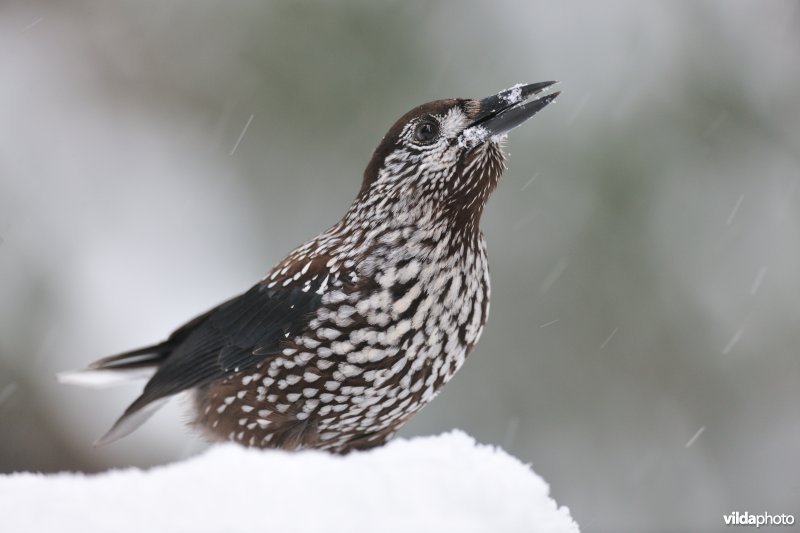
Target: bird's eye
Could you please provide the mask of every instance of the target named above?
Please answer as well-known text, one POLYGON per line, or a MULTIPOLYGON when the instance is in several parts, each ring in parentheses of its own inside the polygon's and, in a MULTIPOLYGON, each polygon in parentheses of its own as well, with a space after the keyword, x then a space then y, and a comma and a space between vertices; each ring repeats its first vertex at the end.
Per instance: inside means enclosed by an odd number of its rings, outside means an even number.
POLYGON ((439 127, 438 123, 432 120, 425 120, 416 125, 414 132, 414 139, 419 142, 428 143, 435 139, 439 132, 439 127))

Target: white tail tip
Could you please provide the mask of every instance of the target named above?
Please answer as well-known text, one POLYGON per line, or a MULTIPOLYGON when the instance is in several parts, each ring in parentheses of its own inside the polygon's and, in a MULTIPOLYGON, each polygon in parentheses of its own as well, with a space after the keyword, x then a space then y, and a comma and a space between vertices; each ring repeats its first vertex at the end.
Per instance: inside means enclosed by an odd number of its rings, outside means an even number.
POLYGON ((155 368, 137 368, 139 369, 116 370, 90 369, 75 370, 62 372, 56 375, 58 382, 64 384, 95 388, 105 388, 117 386, 150 378, 155 371, 155 368))

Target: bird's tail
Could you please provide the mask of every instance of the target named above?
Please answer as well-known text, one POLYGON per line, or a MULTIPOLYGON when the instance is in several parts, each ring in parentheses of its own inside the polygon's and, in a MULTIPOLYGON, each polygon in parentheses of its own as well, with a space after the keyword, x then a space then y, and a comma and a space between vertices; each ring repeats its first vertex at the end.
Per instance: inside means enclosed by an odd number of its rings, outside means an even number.
MULTIPOLYGON (((149 346, 100 359, 92 363, 85 369, 63 372, 57 375, 58 381, 62 383, 97 388, 111 387, 150 378, 167 357, 174 347, 170 340, 160 344, 149 346)), ((167 397, 151 402, 134 402, 116 422, 112 428, 95 442, 95 446, 100 446, 114 441, 128 434, 145 422, 157 410, 166 402, 167 397)))
POLYGON ((169 347, 162 343, 103 358, 92 363, 85 369, 67 371, 57 374, 57 378, 60 383, 97 388, 105 388, 124 384, 134 381, 150 378, 169 353, 169 347))

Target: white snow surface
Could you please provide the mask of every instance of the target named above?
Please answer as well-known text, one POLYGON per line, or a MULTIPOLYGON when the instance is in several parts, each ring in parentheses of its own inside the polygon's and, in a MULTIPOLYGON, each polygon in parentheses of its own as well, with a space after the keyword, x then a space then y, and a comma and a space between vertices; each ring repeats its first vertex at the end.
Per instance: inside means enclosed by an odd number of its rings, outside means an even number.
POLYGON ((466 434, 456 431, 438 436, 395 440, 375 450, 336 456, 317 451, 290 452, 248 449, 232 444, 220 445, 185 461, 145 470, 131 468, 90 475, 75 473, 44 474, 20 473, 0 476, 0 519, 3 533, 56 531, 63 532, 146 532, 150 533, 307 532, 345 533, 372 532, 579 532, 566 507, 559 507, 548 494, 548 485, 525 464, 499 449, 478 444, 466 434))

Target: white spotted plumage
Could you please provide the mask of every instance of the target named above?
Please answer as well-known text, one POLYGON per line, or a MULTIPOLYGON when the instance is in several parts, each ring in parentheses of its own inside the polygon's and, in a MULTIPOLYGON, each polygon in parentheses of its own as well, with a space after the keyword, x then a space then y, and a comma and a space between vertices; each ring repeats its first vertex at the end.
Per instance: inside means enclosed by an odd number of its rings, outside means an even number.
MULTIPOLYGON (((319 441, 314 447, 338 450, 359 439, 384 440, 403 422, 437 395, 442 386, 456 373, 479 338, 488 315, 489 281, 485 243, 477 225, 484 205, 501 172, 503 155, 497 141, 473 146, 465 159, 462 135, 470 119, 462 108, 455 106, 438 116, 442 132, 440 142, 420 149, 408 140, 415 125, 413 119, 401 130, 399 147, 387 155, 374 180, 338 224, 292 253, 268 274, 265 283, 308 290, 316 285, 322 303, 310 318, 307 330, 289 339, 282 351, 237 381, 262 379, 254 394, 233 405, 247 430, 233 438, 246 443, 254 433, 257 446, 275 440, 271 435, 290 424, 311 426, 319 441), (266 401, 271 407, 268 416, 253 412, 250 404, 266 401)), ((200 401, 214 402, 213 395, 206 394, 200 401)))
POLYGON ((319 448, 340 452, 371 447, 385 442, 409 418, 432 399, 457 372, 480 337, 488 316, 490 291, 485 242, 478 226, 484 207, 504 168, 503 135, 555 99, 557 92, 533 101, 525 101, 554 82, 522 85, 481 100, 440 100, 417 107, 398 120, 380 143, 366 169, 361 190, 340 222, 286 256, 257 285, 181 326, 164 342, 99 360, 92 367, 102 371, 155 369, 141 394, 100 441, 109 442, 130 433, 171 396, 188 389, 194 392, 196 415, 194 423, 213 438, 233 440, 252 447, 319 448))

